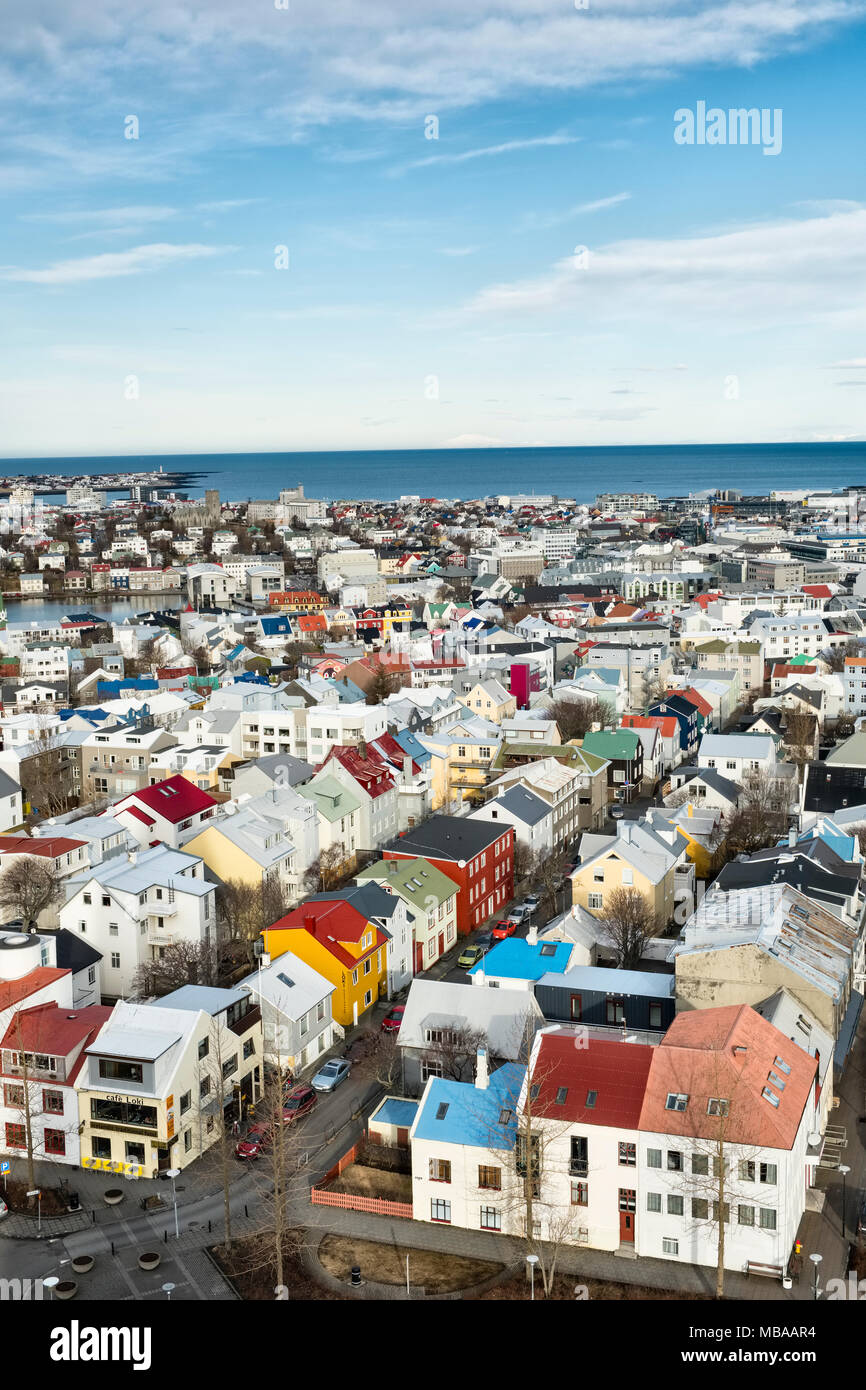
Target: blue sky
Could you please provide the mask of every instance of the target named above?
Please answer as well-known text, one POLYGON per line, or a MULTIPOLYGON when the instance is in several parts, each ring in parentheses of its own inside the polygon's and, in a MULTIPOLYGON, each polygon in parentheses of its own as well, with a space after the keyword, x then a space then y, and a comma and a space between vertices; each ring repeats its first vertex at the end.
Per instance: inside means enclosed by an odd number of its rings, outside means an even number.
POLYGON ((858 439, 866 435, 866 249, 862 101, 866 0, 588 0, 446 0, 412 7, 403 0, 231 0, 146 0, 138 9, 109 0, 32 0, 7 22, 0 65, 0 304, 0 452, 7 456, 228 450, 665 443, 858 439), (782 151, 766 156, 759 145, 677 145, 674 112, 706 107, 782 110, 782 151), (138 118, 138 140, 123 137, 128 116, 138 118), (288 269, 277 268, 278 247, 288 247, 288 269), (424 138, 435 115, 439 139, 424 138))

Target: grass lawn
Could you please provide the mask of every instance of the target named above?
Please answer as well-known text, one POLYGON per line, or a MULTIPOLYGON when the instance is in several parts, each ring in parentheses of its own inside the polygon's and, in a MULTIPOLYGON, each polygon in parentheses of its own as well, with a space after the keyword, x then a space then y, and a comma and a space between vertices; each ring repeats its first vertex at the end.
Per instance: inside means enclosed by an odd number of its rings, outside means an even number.
POLYGON ((414 1249, 408 1246, 360 1240, 329 1234, 321 1242, 318 1253, 321 1264, 331 1275, 348 1280, 353 1265, 360 1266, 362 1275, 378 1283, 405 1285, 407 1254, 409 1258, 409 1272, 411 1285, 423 1287, 428 1293, 447 1293, 473 1286, 494 1275, 502 1269, 502 1265, 437 1252, 414 1249))
POLYGON ((412 1181, 410 1175, 365 1166, 356 1162, 347 1167, 335 1181, 327 1186, 329 1191, 378 1198, 411 1204, 412 1198, 412 1181))

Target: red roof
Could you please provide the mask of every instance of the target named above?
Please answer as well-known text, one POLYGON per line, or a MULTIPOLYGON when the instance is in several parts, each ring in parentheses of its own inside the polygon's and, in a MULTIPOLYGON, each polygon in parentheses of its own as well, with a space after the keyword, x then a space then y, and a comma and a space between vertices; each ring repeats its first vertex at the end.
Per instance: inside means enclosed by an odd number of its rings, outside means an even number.
POLYGON ((360 960, 386 943, 388 938, 354 907, 341 899, 307 901, 274 923, 268 930, 306 930, 343 965, 355 968, 360 960), (374 931, 374 941, 368 951, 358 956, 347 951, 341 943, 350 943, 357 946, 372 927, 374 931))
POLYGON ((114 804, 114 810, 133 810, 135 801, 141 802, 159 816, 174 824, 217 805, 216 799, 200 789, 192 782, 178 774, 155 784, 132 793, 114 804))
POLYGON ((810 665, 793 665, 786 663, 777 663, 772 667, 771 677, 780 679, 792 675, 812 674, 816 672, 817 667, 810 665))
POLYGON ((677 694, 696 707, 698 711, 706 717, 712 716, 713 707, 698 691, 691 687, 671 688, 666 693, 666 698, 677 694))
POLYGON ((644 728, 656 728, 663 737, 670 738, 676 737, 678 733, 678 722, 674 716, 648 716, 626 715, 621 722, 621 727, 637 729, 644 728))
POLYGON ((155 820, 140 809, 140 808, 133 806, 122 808, 150 828, 155 824, 155 820))
MULTIPOLYGON (((390 765, 402 770, 405 758, 408 756, 403 748, 391 734, 385 733, 372 741, 372 745, 390 765)), ((420 766, 412 759, 411 764, 412 776, 420 774, 420 766)))
POLYGON ((27 1049, 60 1057, 67 1057, 75 1046, 109 1019, 114 1009, 108 1006, 90 1006, 76 1011, 60 1007, 54 1000, 18 1012, 11 1021, 5 1035, 0 1042, 0 1047, 15 1049, 20 1045, 27 1049))
POLYGON ((533 1108, 537 1116, 579 1123, 630 1129, 637 1129, 655 1047, 617 1040, 587 1039, 585 1047, 575 1047, 576 1034, 572 1028, 542 1033, 538 1054, 533 1065, 533 1080, 541 1086, 533 1108), (564 1104, 556 1104, 556 1095, 566 1090, 564 1104), (595 1093, 594 1105, 586 1106, 590 1091, 595 1093))
POLYGON ((350 773, 353 778, 373 799, 393 789, 394 783, 389 766, 377 752, 368 745, 365 758, 354 746, 334 745, 321 765, 325 766, 333 757, 350 773))
POLYGON ((23 977, 8 981, 0 981, 0 1010, 10 1007, 63 977, 72 974, 68 969, 39 966, 23 977))
POLYGON ((651 1049, 652 1061, 639 1129, 709 1140, 718 1137, 718 1120, 707 1114, 709 1098, 728 1099, 729 1109, 725 1131, 726 1142, 762 1147, 792 1148, 817 1071, 817 1061, 746 1004, 678 1013, 659 1046, 651 1049), (671 1092, 688 1096, 685 1110, 667 1110, 665 1101, 671 1092), (765 1087, 774 1092, 778 1105, 765 1098, 765 1087))
POLYGON ((10 835, 0 837, 0 854, 30 854, 48 858, 54 858, 85 845, 86 841, 64 837, 42 838, 10 835))
POLYGON ((805 585, 801 586, 803 592, 815 597, 822 598, 828 598, 832 597, 832 590, 825 584, 817 584, 813 585, 805 585))

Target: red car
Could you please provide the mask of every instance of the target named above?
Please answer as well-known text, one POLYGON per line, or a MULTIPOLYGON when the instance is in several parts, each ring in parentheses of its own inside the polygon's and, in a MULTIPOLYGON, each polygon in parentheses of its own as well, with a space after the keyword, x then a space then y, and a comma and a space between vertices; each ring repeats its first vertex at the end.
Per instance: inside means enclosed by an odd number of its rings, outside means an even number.
POLYGON ((235 1152, 238 1159, 255 1159, 270 1142, 270 1129, 266 1126, 258 1124, 252 1127, 244 1139, 238 1142, 235 1152))
POLYGON ((405 1005, 399 1005, 394 1007, 382 1021, 380 1026, 382 1031, 390 1033, 399 1031, 405 1011, 405 1005))
POLYGON ((310 1112, 317 1102, 317 1093, 308 1085, 297 1085, 285 1097, 282 1117, 284 1125, 290 1124, 310 1112))
POLYGON ((511 919, 507 918, 495 924, 492 930, 491 935, 494 940, 502 940, 514 934, 518 924, 511 919))

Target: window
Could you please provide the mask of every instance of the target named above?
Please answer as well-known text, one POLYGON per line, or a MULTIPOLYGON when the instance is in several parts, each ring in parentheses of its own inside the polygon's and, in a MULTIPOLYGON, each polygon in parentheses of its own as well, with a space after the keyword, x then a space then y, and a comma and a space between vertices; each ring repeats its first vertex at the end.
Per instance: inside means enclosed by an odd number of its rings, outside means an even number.
POLYGON ((364 996, 364 1003, 365 1007, 371 1006, 372 1000, 372 992, 368 990, 364 996))
POLYGON ((775 1231, 776 1229, 776 1211, 773 1209, 768 1209, 760 1208, 760 1219, 759 1224, 761 1229, 775 1231))
POLYGON ((62 1114, 64 1110, 64 1099, 63 1092, 55 1090, 43 1090, 43 1111, 49 1113, 62 1114))
POLYGON ((762 1183, 775 1185, 777 1181, 777 1165, 769 1163, 761 1163, 759 1168, 760 1182, 762 1183))
POLYGON ((620 999, 611 998, 609 997, 606 1002, 606 1020, 608 1025, 617 1025, 625 1023, 625 1015, 624 1002, 620 999))
POLYGON ((352 982, 355 987, 358 983, 358 971, 357 969, 352 972, 352 982))
POLYGON ((188 1128, 184 1133, 184 1146, 185 1152, 190 1152, 192 1145, 192 1131, 188 1128))
POLYGON ((665 1110, 683 1112, 686 1110, 688 1099, 688 1094, 678 1093, 668 1093, 665 1104, 665 1110))
POLYGON ((778 1108, 780 1101, 779 1097, 769 1086, 765 1086, 762 1091, 762 1097, 770 1103, 774 1108, 778 1108))
POLYGON ((191 1102, 191 1092, 188 1091, 182 1095, 180 1101, 180 1114, 182 1115, 190 1108, 191 1102))
POLYGON ((112 1155, 111 1144, 111 1140, 106 1137, 91 1135, 91 1152, 93 1158, 104 1159, 111 1159, 112 1155))
POLYGON ((739 1162, 738 1173, 740 1181, 747 1181, 751 1182, 755 1181, 755 1172, 756 1174, 755 1162, 750 1160, 745 1160, 739 1162))
POLYGON ((660 1169, 662 1166, 662 1151, 659 1149, 652 1148, 647 1150, 647 1167, 660 1169))
POLYGON ((431 1222, 450 1223, 451 1219, 451 1202, 443 1199, 431 1199, 431 1222))
POLYGON ((363 972, 365 976, 369 974, 371 970, 372 966, 372 962, 370 958, 367 958, 363 964, 363 972))
POLYGON ((709 1171, 709 1164, 707 1155, 696 1154, 692 1156, 691 1170, 693 1176, 707 1176, 709 1171))
POLYGON ((5 1127, 6 1139, 6 1146, 12 1148, 26 1148, 26 1130, 25 1125, 21 1124, 7 1122, 5 1127))
POLYGON ((753 1227, 755 1223, 755 1209, 753 1205, 740 1204, 737 1209, 738 1217, 738 1224, 746 1226, 753 1227))
POLYGON ((715 1098, 708 1099, 707 1112, 708 1116, 718 1116, 722 1117, 727 1116, 729 1109, 729 1102, 727 1099, 715 1098))
POLYGON ((627 1142, 619 1142, 618 1149, 619 1156, 618 1161, 621 1166, 636 1166, 636 1144, 627 1142))
POLYGON ((589 910, 601 910, 603 906, 603 894, 599 893, 588 893, 588 906, 589 910))
POLYGON ((667 1156, 667 1171, 678 1172, 683 1172, 683 1156, 681 1152, 677 1151, 668 1151, 667 1156))
POLYGON ((501 1190, 501 1168, 483 1165, 479 1165, 478 1170, 478 1188, 493 1190, 501 1190))
POLYGON ((707 1199, 699 1198, 693 1198, 691 1201, 691 1215, 693 1219, 700 1220, 708 1219, 709 1213, 709 1204, 707 1199))
POLYGON ((670 1215, 683 1215, 684 1211, 684 1200, 682 1196, 678 1194, 668 1194, 667 1199, 667 1213, 670 1215))
POLYGON ((431 1181, 450 1183, 451 1179, 451 1165, 450 1161, 442 1160, 431 1158, 429 1161, 429 1177, 431 1181))
POLYGON ((662 1004, 650 1002, 649 1007, 649 1028, 652 1030, 660 1030, 662 1027, 662 1004))
POLYGON ((101 1079, 115 1080, 140 1084, 143 1078, 143 1067, 137 1063, 120 1061, 115 1059, 99 1058, 99 1075, 101 1079))
POLYGON ((661 1213, 662 1208, 662 1198, 661 1193, 647 1192, 647 1212, 661 1213))
POLYGON ((66 1152, 65 1141, 65 1132, 61 1130, 45 1128, 44 1133, 44 1145, 45 1153, 57 1156, 64 1156, 66 1152))
POLYGON ((246 1060, 255 1053, 255 1043, 253 1037, 245 1041, 243 1045, 243 1058, 246 1060))
POLYGON ((786 1076, 790 1075, 791 1067, 784 1060, 777 1056, 774 1060, 774 1067, 780 1071, 786 1076))
POLYGON ((768 1082, 772 1084, 776 1089, 780 1091, 784 1090, 786 1083, 776 1072, 771 1070, 768 1075, 768 1082))
POLYGON ((501 1231, 501 1214, 497 1208, 486 1206, 482 1206, 480 1210, 480 1228, 486 1230, 501 1231))
POLYGON ((663 1254, 678 1256, 678 1251, 679 1245, 678 1240, 670 1238, 663 1238, 662 1243, 662 1250, 663 1254))
POLYGON ((222 1077, 225 1081, 237 1068, 238 1064, 238 1057, 236 1053, 234 1056, 226 1060, 222 1065, 222 1077))
POLYGON ((200 1099, 206 1097, 210 1091, 210 1077, 205 1076, 201 1081, 199 1089, 200 1093, 200 1099))
POLYGON ((420 1067, 420 1075, 422 1083, 432 1077, 441 1078, 443 1073, 441 1061, 429 1060, 425 1058, 421 1060, 420 1067))
POLYGON ((111 968, 116 969, 120 969, 120 954, 116 952, 111 952, 111 968))
POLYGON ((588 1139, 584 1136, 572 1136, 571 1141, 571 1148, 569 1170, 572 1176, 584 1177, 588 1176, 588 1139))
POLYGON ((571 1186, 571 1205, 588 1206, 588 1183, 584 1181, 572 1181, 571 1186))
POLYGON ((198 1059, 202 1060, 209 1055, 209 1038, 203 1038, 198 1045, 198 1059))

